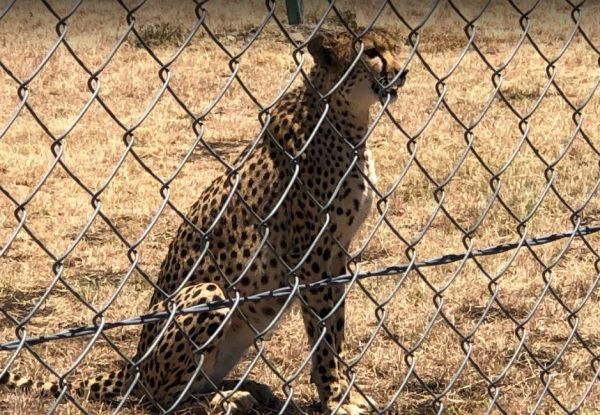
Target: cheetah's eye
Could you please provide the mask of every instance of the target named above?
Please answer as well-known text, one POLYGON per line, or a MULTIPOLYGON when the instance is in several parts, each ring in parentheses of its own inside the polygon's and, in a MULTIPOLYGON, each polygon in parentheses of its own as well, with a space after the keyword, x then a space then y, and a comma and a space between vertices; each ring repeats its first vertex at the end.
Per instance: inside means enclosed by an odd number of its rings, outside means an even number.
POLYGON ((364 53, 367 57, 371 59, 375 58, 379 56, 379 53, 376 48, 369 48, 364 51, 364 53))

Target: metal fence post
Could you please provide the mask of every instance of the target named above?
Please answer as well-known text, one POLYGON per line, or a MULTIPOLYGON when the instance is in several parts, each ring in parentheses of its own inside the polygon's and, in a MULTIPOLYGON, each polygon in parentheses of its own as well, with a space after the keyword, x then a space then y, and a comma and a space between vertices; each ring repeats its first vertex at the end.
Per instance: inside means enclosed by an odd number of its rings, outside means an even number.
POLYGON ((304 15, 303 0, 286 0, 286 7, 287 11, 288 21, 290 25, 295 25, 299 24, 303 22, 304 15))

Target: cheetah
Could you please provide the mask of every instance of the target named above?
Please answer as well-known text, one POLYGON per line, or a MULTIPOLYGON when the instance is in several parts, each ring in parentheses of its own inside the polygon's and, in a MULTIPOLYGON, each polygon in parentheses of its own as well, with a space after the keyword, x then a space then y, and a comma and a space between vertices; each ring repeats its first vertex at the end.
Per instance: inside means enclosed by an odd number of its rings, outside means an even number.
MULTIPOLYGON (((148 312, 169 311, 220 301, 224 306, 199 313, 175 314, 167 321, 146 323, 142 328, 134 362, 119 371, 69 385, 71 391, 88 398, 103 399, 128 394, 147 396, 159 411, 169 412, 180 405, 190 394, 209 393, 223 387, 225 378, 261 332, 268 328, 280 313, 287 299, 271 298, 237 303, 225 300, 288 287, 296 283, 307 284, 345 273, 350 243, 367 216, 374 198, 371 182, 375 181, 374 168, 366 142, 369 132, 371 107, 383 98, 396 99, 398 88, 404 85, 407 73, 394 45, 385 33, 370 31, 362 39, 363 51, 351 70, 359 45, 349 34, 320 31, 307 42, 307 49, 315 61, 303 85, 286 93, 270 112, 270 119, 259 143, 246 149, 235 164, 242 166, 215 179, 201 194, 180 226, 163 262, 148 312)), ((316 385, 323 412, 356 415, 377 411, 376 403, 349 386, 349 381, 341 361, 344 338, 344 285, 334 285, 300 290, 304 323, 312 352, 311 382, 316 385)), ((12 387, 38 387, 46 393, 57 395, 60 386, 55 382, 37 383, 7 372, 0 381, 12 387)), ((241 412, 253 403, 255 394, 237 390, 221 403, 241 412)))

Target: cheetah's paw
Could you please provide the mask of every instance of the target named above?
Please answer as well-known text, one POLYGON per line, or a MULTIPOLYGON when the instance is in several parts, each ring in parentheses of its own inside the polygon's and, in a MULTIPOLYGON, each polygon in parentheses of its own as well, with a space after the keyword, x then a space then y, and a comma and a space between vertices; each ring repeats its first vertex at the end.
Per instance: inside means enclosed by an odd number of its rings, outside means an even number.
POLYGON ((372 413, 377 410, 377 405, 375 401, 369 397, 366 398, 357 393, 352 393, 338 408, 339 402, 329 402, 327 405, 327 414, 346 415, 367 415, 372 413))
POLYGON ((281 406, 281 402, 279 398, 272 392, 271 388, 266 385, 252 381, 248 380, 243 383, 242 388, 246 391, 250 393, 260 405, 264 407, 273 409, 277 409, 281 406))
POLYGON ((211 401, 211 407, 218 413, 236 415, 240 415, 248 413, 251 409, 255 407, 258 403, 251 393, 246 391, 237 391, 235 392, 223 392, 215 394, 215 395, 211 401))

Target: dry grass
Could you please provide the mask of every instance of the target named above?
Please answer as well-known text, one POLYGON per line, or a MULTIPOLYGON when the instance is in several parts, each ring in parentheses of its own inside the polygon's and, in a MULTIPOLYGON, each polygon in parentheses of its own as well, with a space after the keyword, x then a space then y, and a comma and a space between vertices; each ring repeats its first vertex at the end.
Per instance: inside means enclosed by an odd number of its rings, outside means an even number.
MULTIPOLYGON (((108 301, 130 266, 126 247, 103 221, 97 217, 74 250, 65 258, 62 278, 26 326, 28 335, 37 335, 91 322, 94 314, 73 292, 98 309, 108 301)), ((414 371, 431 390, 439 394, 457 374, 465 358, 460 338, 440 316, 435 317, 434 291, 452 280, 457 264, 409 273, 385 308, 387 330, 408 349, 414 347, 434 317, 433 327, 414 354, 414 371)), ((91 198, 58 166, 28 204, 26 225, 56 257, 66 251, 93 213, 91 198)), ((100 96, 126 126, 139 119, 160 86, 157 63, 130 36, 100 76, 100 96)), ((65 165, 94 192, 104 184, 124 149, 123 131, 96 102, 63 142, 65 165)), ((29 86, 29 103, 54 135, 67 128, 88 99, 87 76, 62 46, 29 86)), ((17 319, 24 317, 54 279, 53 260, 22 230, 0 260, 0 308, 17 319)), ((101 209, 128 241, 137 241, 161 205, 160 185, 130 155, 100 197, 101 209)), ((49 138, 25 110, 0 142, 0 185, 19 202, 29 194, 53 160, 49 138)), ((26 78, 56 39, 55 20, 40 3, 18 2, 0 24, 0 60, 20 78, 26 78)), ((135 132, 135 151, 158 176, 169 178, 195 138, 185 113, 167 93, 135 132)), ((201 31, 172 66, 171 87, 192 111, 199 113, 223 87, 230 72, 226 55, 201 31)), ((509 253, 466 264, 443 294, 442 314, 462 333, 469 333, 479 321, 490 298, 488 275, 493 278, 511 258, 509 253)), ((116 2, 85 2, 69 21, 67 40, 91 69, 97 67, 126 28, 125 13, 116 2)), ((267 103, 281 90, 294 68, 290 46, 272 22, 241 61, 240 76, 260 102, 267 103)), ((258 133, 257 108, 235 82, 205 121, 206 139, 225 159, 231 160, 258 133)), ((403 350, 381 330, 356 368, 359 384, 381 404, 390 399, 409 373, 403 350)), ((434 187, 414 164, 389 199, 388 220, 407 242, 418 237, 435 210, 434 187)), ((495 304, 471 338, 472 360, 489 379, 501 374, 519 346, 514 323, 495 304)), ((474 225, 492 193, 489 174, 471 153, 445 188, 444 208, 464 228, 474 225)), ((464 131, 445 110, 439 110, 418 140, 417 158, 435 180, 444 180, 465 148, 464 131)), ((136 13, 138 27, 155 27, 140 32, 148 36, 159 58, 167 59, 194 22, 193 2, 149 2, 136 13)), ((543 269, 530 252, 522 249, 511 266, 498 280, 499 300, 515 319, 523 320, 533 311, 544 284, 543 269)), ((491 73, 472 50, 446 82, 448 105, 467 124, 477 116, 492 92, 491 73)), ((444 1, 422 31, 420 52, 437 74, 448 72, 466 43, 460 19, 444 1)), ((497 99, 473 132, 476 151, 492 170, 500 170, 519 142, 518 119, 497 99)), ((500 196, 516 215, 523 217, 535 206, 545 185, 544 165, 526 144, 503 175, 500 196)), ((552 87, 530 122, 529 140, 545 160, 555 160, 573 133, 572 111, 552 87)), ((556 169, 555 188, 571 206, 578 207, 600 179, 599 158, 579 134, 556 169)), ((549 363, 557 356, 570 334, 567 311, 548 293, 525 326, 527 347, 540 362, 549 363)), ((382 302, 402 279, 398 276, 370 280, 351 291, 348 310, 348 360, 362 351, 377 323, 374 305, 365 292, 382 302)), ((504 72, 502 92, 519 111, 527 111, 546 84, 545 64, 527 41, 504 72)), ((568 308, 583 300, 597 273, 596 256, 577 240, 553 269, 552 287, 568 308)), ((391 112, 406 132, 414 134, 427 118, 436 101, 435 80, 415 58, 406 86, 391 112)), ((574 103, 582 102, 600 75, 597 57, 579 34, 557 65, 556 81, 574 103)), ((502 381, 498 402, 508 414, 530 412, 543 389, 539 368, 529 355, 520 353, 502 381)), ((578 342, 571 342, 552 374, 551 392, 567 407, 575 405, 595 377, 590 355, 578 342)), ((519 37, 518 15, 502 2, 495 2, 477 25, 477 42, 493 65, 502 63, 519 37)), ((210 3, 209 24, 229 50, 238 50, 265 13, 263 2, 250 5, 239 0, 224 8, 210 3)), ((406 137, 384 118, 369 141, 377 160, 380 192, 389 190, 409 159, 406 137)), ((307 355, 298 309, 293 309, 272 336, 264 355, 284 377, 290 375, 307 355)), ((200 189, 224 169, 200 147, 170 186, 170 200, 183 211, 193 202, 200 189)), ((486 383, 470 361, 442 401, 449 414, 484 413, 490 402, 486 383)), ((567 7, 556 1, 531 14, 531 34, 545 53, 554 57, 572 31, 567 7)), ((419 260, 464 250, 461 231, 440 211, 414 250, 419 260)), ((179 220, 168 208, 138 247, 140 267, 154 277, 179 220)), ((406 262, 405 243, 383 225, 366 247, 360 269, 369 270, 406 262)), ((496 201, 473 236, 475 248, 517 240, 516 221, 496 201)), ((134 274, 104 314, 111 321, 143 312, 152 290, 139 273, 134 274)), ((529 236, 569 229, 570 212, 551 191, 528 223, 529 236)), ((88 338, 39 345, 33 349, 60 374, 69 369, 87 345, 88 338)), ((412 374, 389 413, 432 414, 431 397, 412 374)), ((578 331, 596 355, 600 350, 600 299, 597 288, 578 314, 578 331)), ((83 377, 116 367, 119 357, 106 340, 100 338, 71 376, 83 377)), ((0 404, 3 413, 18 414, 45 413, 52 402, 2 390, 0 404)), ((584 130, 597 149, 600 145, 600 96, 597 92, 585 109, 584 130)), ((0 126, 17 105, 16 84, 0 70, 0 126)), ((0 194, 0 241, 6 241, 17 225, 10 199, 0 194)), ((40 379, 53 376, 24 350, 11 368, 40 379)), ((293 383, 295 400, 306 409, 317 400, 306 371, 293 383)), ((590 1, 582 28, 600 46, 600 6, 590 1)), ((133 355, 137 328, 111 330, 107 335, 123 352, 133 355)), ((252 371, 252 377, 281 390, 281 380, 261 361, 252 371)), ((357 7, 356 22, 364 25, 374 13, 376 2, 341 3, 342 8, 357 7)), ((425 14, 425 6, 416 1, 398 7, 413 25, 425 14)), ((600 388, 595 382, 580 413, 599 414, 600 388)), ((562 250, 565 240, 533 249, 547 264, 562 250)), ((582 213, 591 224, 600 221, 600 197, 594 195, 582 213)), ((380 21, 404 40, 409 33, 387 12, 380 21)), ((6 318, 0 319, 0 342, 14 339, 14 325, 6 318)), ((537 413, 563 413, 559 405, 547 394, 537 413)), ((111 407, 86 401, 82 404, 92 413, 110 413, 111 407)), ((378 219, 375 210, 356 245, 360 246, 378 219)), ((311 3, 306 6, 309 25, 323 9, 311 3)), ((467 15, 474 15, 479 6, 465 1, 460 4, 467 15)), ((64 404, 56 412, 63 414, 80 413, 73 404, 64 404)), ((145 414, 142 408, 127 407, 123 414, 145 414)), ((255 356, 252 350, 238 369, 239 374, 255 356)), ((587 240, 598 248, 600 237, 594 235, 587 240)), ((54 2, 62 13, 69 7, 61 2, 54 2)), ((3 362, 12 355, 4 351, 3 362)))

